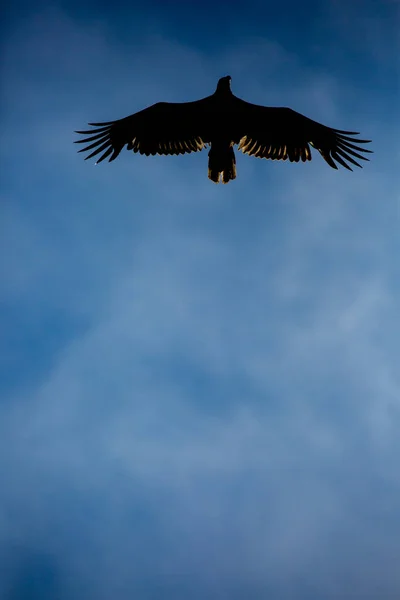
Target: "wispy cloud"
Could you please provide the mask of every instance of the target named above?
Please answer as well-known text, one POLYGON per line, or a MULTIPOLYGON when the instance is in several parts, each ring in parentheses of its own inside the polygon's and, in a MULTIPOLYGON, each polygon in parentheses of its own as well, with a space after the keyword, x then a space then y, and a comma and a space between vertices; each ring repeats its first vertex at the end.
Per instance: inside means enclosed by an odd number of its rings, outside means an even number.
MULTIPOLYGON (((397 364, 399 334, 397 268, 398 190, 379 150, 362 172, 330 171, 316 156, 310 165, 290 165, 238 159, 239 176, 233 185, 214 187, 206 178, 206 155, 151 160, 123 153, 116 163, 95 167, 75 157, 71 132, 89 120, 118 117, 159 99, 180 100, 210 93, 218 76, 230 70, 235 93, 256 102, 288 104, 312 117, 346 128, 348 116, 339 99, 355 91, 305 64, 294 49, 255 37, 213 54, 170 40, 160 31, 143 34, 142 48, 117 43, 103 21, 87 27, 54 11, 36 18, 9 35, 17 55, 7 52, 8 116, 4 131, 10 162, 3 205, 2 286, 5 373, 0 425, 0 542, 7 569, 0 591, 23 595, 21 580, 43 597, 110 599, 140 597, 281 598, 397 598, 400 587, 394 559, 399 553, 398 503, 400 484, 397 468, 400 385, 397 364), (42 77, 25 78, 30 62, 43 67, 42 77), (267 55, 270 59, 265 76, 256 76, 267 55), (293 85, 278 73, 293 73, 293 85), (57 51, 48 55, 50 37, 57 51)), ((368 122, 370 106, 364 97, 357 125, 381 149, 392 123, 368 122)))

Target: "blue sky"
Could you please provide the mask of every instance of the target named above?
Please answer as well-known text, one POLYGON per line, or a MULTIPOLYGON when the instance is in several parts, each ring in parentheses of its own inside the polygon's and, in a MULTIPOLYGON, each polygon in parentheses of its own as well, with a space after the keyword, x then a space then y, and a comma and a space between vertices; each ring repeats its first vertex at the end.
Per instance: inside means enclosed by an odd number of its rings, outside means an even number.
POLYGON ((399 254, 398 5, 394 2, 338 1, 305 3, 221 2, 118 3, 92 2, 13 3, 3 23, 2 108, 0 387, 0 596, 11 600, 246 599, 251 600, 394 599, 400 596, 400 493, 399 254), (207 152, 179 157, 142 157, 124 151, 115 163, 96 166, 76 153, 73 130, 84 129, 88 121, 106 121, 126 116, 157 101, 192 101, 212 93, 219 77, 230 73, 234 94, 256 103, 289 107, 335 128, 362 132, 361 138, 372 139, 374 153, 364 169, 333 171, 316 152, 310 164, 292 164, 254 160, 237 152, 238 180, 219 187, 207 180, 207 152))

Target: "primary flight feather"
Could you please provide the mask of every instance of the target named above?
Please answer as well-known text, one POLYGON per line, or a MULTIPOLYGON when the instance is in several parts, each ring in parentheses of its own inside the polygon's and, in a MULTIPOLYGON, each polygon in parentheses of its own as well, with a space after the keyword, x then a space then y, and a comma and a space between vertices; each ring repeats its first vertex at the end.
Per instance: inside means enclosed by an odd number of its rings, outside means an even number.
POLYGON ((85 159, 100 155, 97 164, 108 158, 110 163, 118 156, 125 145, 127 149, 147 156, 156 154, 165 155, 190 153, 199 151, 209 146, 208 178, 217 183, 226 183, 236 178, 235 144, 244 153, 254 157, 276 160, 287 160, 291 162, 310 161, 312 157, 310 146, 318 151, 331 168, 337 169, 337 163, 352 171, 348 163, 361 167, 355 159, 368 160, 362 153, 372 152, 358 145, 371 142, 352 137, 359 133, 333 129, 310 119, 289 108, 266 107, 249 103, 234 95, 230 88, 231 76, 226 76, 219 80, 214 94, 195 102, 177 103, 159 102, 141 111, 119 120, 101 123, 89 123, 94 129, 75 132, 87 136, 75 142, 89 144, 78 152, 92 151, 85 159))

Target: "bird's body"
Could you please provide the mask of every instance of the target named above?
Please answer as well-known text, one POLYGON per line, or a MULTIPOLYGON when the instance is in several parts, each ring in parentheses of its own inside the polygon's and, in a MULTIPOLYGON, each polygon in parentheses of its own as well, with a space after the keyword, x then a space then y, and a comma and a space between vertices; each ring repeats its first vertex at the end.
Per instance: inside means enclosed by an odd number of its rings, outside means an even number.
POLYGON ((294 162, 311 160, 311 146, 318 150, 326 162, 333 168, 338 169, 334 161, 351 170, 345 160, 361 168, 354 158, 368 160, 357 152, 372 152, 356 145, 370 142, 351 137, 357 133, 332 129, 314 121, 288 108, 265 107, 248 103, 233 94, 230 87, 231 78, 227 76, 220 79, 213 95, 194 102, 178 103, 161 102, 120 120, 104 123, 91 123, 96 129, 76 132, 90 136, 77 142, 90 144, 81 151, 94 150, 86 159, 101 154, 98 163, 108 157, 111 162, 118 156, 123 147, 145 155, 181 154, 199 151, 210 145, 208 176, 212 181, 226 183, 236 178, 236 165, 234 146, 238 144, 238 149, 252 156, 275 160, 288 160, 294 162))

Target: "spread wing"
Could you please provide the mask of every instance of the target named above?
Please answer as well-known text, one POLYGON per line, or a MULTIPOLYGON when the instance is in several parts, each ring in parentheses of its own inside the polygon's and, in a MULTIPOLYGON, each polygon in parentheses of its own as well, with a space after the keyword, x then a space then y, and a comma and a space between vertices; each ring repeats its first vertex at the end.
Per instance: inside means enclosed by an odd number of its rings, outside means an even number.
POLYGON ((208 97, 194 102, 180 103, 169 103, 161 102, 153 105, 139 112, 119 120, 101 123, 89 123, 94 129, 75 132, 89 137, 78 140, 74 143, 89 143, 78 152, 93 151, 85 160, 101 154, 97 164, 109 157, 109 162, 113 161, 127 144, 127 149, 147 155, 162 154, 166 155, 196 152, 203 149, 210 140, 208 117, 212 110, 212 100, 208 97))
POLYGON ((359 153, 372 153, 358 144, 370 143, 370 140, 362 140, 352 137, 359 133, 332 129, 308 118, 288 108, 270 108, 248 103, 237 97, 238 128, 237 132, 240 139, 239 148, 244 153, 261 158, 276 160, 287 160, 296 162, 312 160, 310 145, 318 150, 326 162, 334 169, 338 168, 335 161, 347 169, 352 170, 347 161, 361 168, 361 166, 354 158, 369 160, 359 153))

